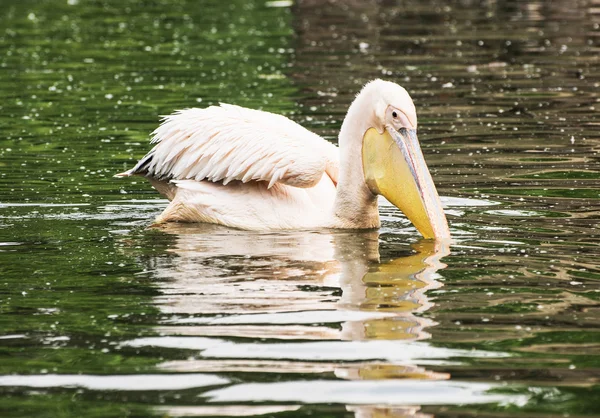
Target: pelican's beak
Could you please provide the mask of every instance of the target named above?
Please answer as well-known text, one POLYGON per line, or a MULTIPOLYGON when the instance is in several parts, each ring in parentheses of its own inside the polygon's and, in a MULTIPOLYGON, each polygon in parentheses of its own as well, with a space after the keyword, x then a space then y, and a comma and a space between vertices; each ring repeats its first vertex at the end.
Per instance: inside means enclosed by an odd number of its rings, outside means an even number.
POLYGON ((362 156, 365 179, 368 186, 373 193, 382 195, 403 212, 425 238, 441 239, 450 237, 447 221, 436 189, 423 156, 416 133, 416 129, 409 129, 403 128, 398 131, 391 129, 386 129, 381 135, 376 129, 372 128, 365 133, 363 140, 362 156))

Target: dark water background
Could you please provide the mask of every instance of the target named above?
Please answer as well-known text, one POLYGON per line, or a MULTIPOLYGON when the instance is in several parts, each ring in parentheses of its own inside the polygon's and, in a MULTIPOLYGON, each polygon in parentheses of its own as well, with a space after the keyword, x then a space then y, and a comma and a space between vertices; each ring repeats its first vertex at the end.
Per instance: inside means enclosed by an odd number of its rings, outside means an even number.
POLYGON ((0 414, 4 417, 242 416, 393 417, 571 417, 600 415, 600 231, 600 1, 247 1, 2 0, 0 11, 0 342, 0 414), (421 144, 447 210, 455 244, 448 246, 419 240, 413 228, 394 208, 382 206, 383 226, 379 232, 303 232, 258 234, 200 225, 146 229, 165 204, 143 179, 115 180, 112 175, 130 166, 149 149, 148 136, 162 115, 180 108, 226 102, 283 113, 334 142, 348 104, 363 83, 377 76, 393 80, 407 87, 418 106, 421 144))

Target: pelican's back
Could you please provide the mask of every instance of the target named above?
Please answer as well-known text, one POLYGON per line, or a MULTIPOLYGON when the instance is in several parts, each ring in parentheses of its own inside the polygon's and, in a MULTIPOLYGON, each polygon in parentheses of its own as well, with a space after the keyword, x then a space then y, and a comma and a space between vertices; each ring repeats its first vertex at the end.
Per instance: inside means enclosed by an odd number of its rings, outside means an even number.
POLYGON ((166 117, 152 135, 152 142, 156 146, 131 169, 116 176, 122 177, 141 175, 147 177, 155 188, 172 202, 158 218, 158 222, 174 221, 209 222, 247 229, 277 229, 321 227, 328 225, 327 217, 333 205, 339 169, 338 151, 337 147, 292 121, 282 116, 232 105, 223 104, 203 109, 185 109, 166 117))
POLYGON ((204 109, 193 108, 179 111, 164 118, 163 123, 152 133, 152 143, 156 143, 153 149, 137 163, 135 167, 119 176, 142 175, 159 180, 187 180, 221 182, 226 185, 233 180, 245 182, 254 181, 265 181, 270 188, 277 182, 291 186, 306 188, 316 186, 325 172, 336 184, 338 172, 338 156, 337 147, 283 116, 233 105, 222 104, 204 109))

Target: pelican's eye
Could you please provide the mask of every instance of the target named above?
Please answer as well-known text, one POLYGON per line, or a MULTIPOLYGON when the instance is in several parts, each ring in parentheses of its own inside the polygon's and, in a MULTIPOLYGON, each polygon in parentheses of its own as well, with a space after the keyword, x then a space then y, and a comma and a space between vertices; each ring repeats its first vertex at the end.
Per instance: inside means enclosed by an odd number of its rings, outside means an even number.
POLYGON ((415 129, 417 127, 412 125, 405 112, 398 108, 392 106, 388 106, 385 119, 385 123, 391 127, 396 130, 403 128, 411 129, 415 129))

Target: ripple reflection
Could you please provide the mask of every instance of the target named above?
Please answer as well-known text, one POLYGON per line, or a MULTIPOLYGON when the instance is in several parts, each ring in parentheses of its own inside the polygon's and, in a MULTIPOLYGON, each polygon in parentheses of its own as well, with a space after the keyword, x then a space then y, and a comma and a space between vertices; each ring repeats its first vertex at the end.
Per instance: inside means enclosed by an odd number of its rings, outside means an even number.
POLYGON ((152 347, 186 352, 185 359, 166 360, 158 367, 171 373, 203 373, 245 376, 242 382, 215 389, 207 395, 209 402, 222 404, 257 401, 276 403, 342 403, 359 416, 379 404, 402 406, 402 411, 419 411, 413 404, 485 403, 511 400, 503 395, 487 393, 495 385, 448 381, 451 375, 427 369, 432 365, 463 364, 461 359, 479 357, 506 357, 507 353, 438 347, 426 342, 430 337, 428 330, 437 324, 422 315, 434 305, 426 292, 442 287, 440 272, 447 266, 440 259, 450 254, 449 243, 424 240, 398 246, 397 257, 382 260, 379 251, 380 232, 297 231, 282 233, 260 233, 228 229, 219 226, 169 224, 160 228, 170 240, 168 254, 147 260, 162 293, 154 301, 165 316, 156 330, 160 335, 125 341, 122 346, 141 348, 152 347), (431 389, 446 396, 424 400, 431 389), (261 381, 254 380, 260 373, 261 381))

